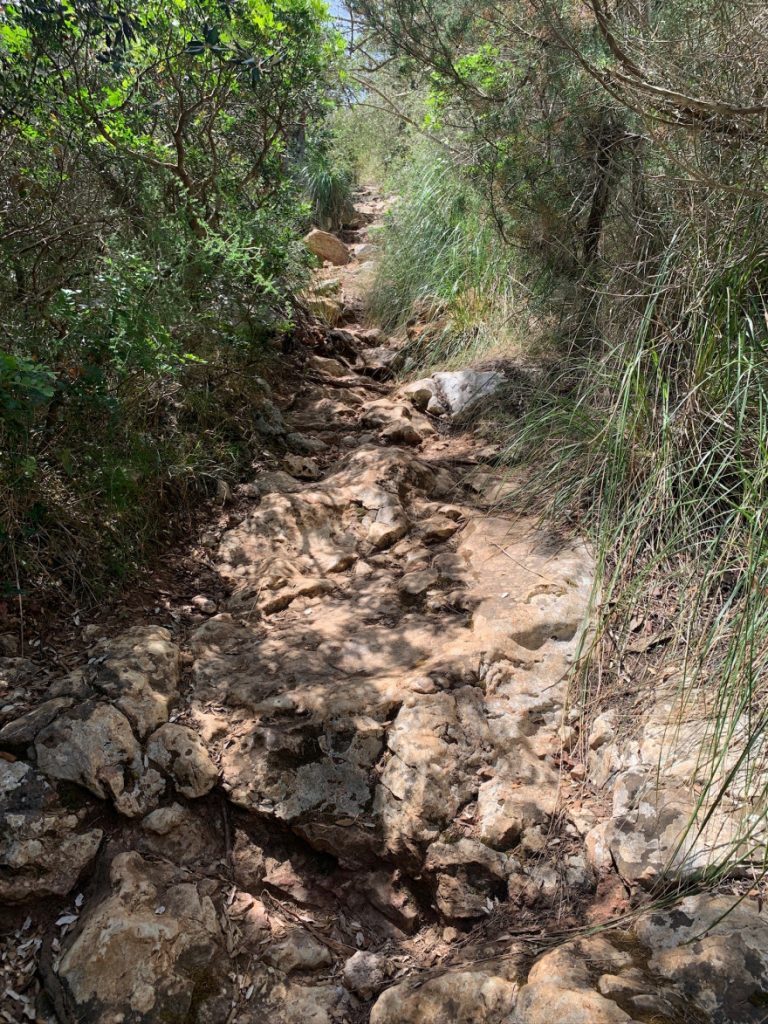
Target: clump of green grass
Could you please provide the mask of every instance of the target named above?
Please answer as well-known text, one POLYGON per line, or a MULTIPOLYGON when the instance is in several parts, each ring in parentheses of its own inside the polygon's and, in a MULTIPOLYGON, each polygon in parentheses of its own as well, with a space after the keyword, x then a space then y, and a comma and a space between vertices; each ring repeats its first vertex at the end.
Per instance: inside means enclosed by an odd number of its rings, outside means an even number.
POLYGON ((411 159, 399 173, 394 184, 399 197, 391 212, 381 236, 382 249, 370 302, 370 315, 388 331, 402 331, 419 300, 427 300, 445 308, 446 317, 410 346, 405 361, 412 368, 471 361, 504 343, 509 349, 512 326, 521 314, 514 263, 509 251, 499 244, 496 228, 488 217, 484 203, 471 184, 456 172, 447 157, 433 146, 415 147, 411 159))
POLYGON ((764 864, 768 803, 765 738, 768 721, 768 545, 765 530, 768 507, 768 312, 763 284, 768 280, 768 255, 748 245, 732 246, 728 249, 748 254, 730 260, 723 251, 695 264, 678 238, 659 267, 633 325, 610 323, 608 309, 616 310, 608 288, 598 312, 609 336, 620 339, 610 347, 570 355, 532 398, 524 419, 507 431, 505 462, 526 465, 525 500, 556 519, 577 521, 592 535, 597 561, 594 644, 584 657, 582 683, 588 700, 610 697, 595 690, 622 676, 626 684, 633 630, 647 616, 652 618, 668 664, 680 672, 683 704, 705 699, 698 777, 699 814, 691 829, 701 829, 723 799, 742 807, 742 833, 711 868, 715 876, 742 862, 764 864))
POLYGON ((324 152, 312 151, 300 171, 301 184, 310 207, 312 219, 315 225, 326 230, 339 230, 353 214, 352 189, 353 179, 351 171, 340 162, 335 161, 324 152))

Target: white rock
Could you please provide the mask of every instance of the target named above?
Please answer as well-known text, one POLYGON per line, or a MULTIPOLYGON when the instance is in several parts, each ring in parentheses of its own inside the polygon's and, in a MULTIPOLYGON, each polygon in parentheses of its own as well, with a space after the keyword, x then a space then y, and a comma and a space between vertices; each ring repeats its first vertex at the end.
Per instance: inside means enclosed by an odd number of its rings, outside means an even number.
MULTIPOLYGON (((469 369, 465 370, 435 373, 431 379, 437 387, 433 396, 445 409, 448 415, 454 416, 471 411, 478 403, 494 394, 504 382, 504 375, 496 371, 478 371, 469 369)), ((427 408, 431 411, 431 401, 427 408)))

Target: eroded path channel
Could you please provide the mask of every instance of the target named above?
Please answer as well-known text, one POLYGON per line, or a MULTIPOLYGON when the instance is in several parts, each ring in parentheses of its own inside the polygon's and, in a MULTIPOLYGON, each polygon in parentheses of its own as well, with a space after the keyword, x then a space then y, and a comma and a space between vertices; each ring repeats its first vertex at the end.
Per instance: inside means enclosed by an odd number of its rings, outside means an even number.
MULTIPOLYGON (((759 1003, 751 999, 762 983, 768 928, 745 906, 696 948, 684 943, 719 915, 716 897, 692 897, 681 907, 650 912, 623 930, 563 940, 569 929, 611 918, 610 893, 619 885, 615 859, 639 826, 622 818, 613 842, 600 823, 613 815, 576 750, 579 709, 568 702, 567 674, 585 627, 593 570, 585 545, 490 511, 498 481, 473 437, 448 430, 455 386, 468 398, 486 380, 471 375, 396 391, 377 382, 395 353, 392 341, 359 323, 357 308, 371 246, 365 227, 355 237, 350 264, 324 273, 319 293, 333 294, 330 276, 340 279, 344 324, 326 333, 284 421, 271 424, 285 453, 281 465, 241 489, 241 520, 209 540, 210 557, 231 595, 222 604, 200 594, 201 623, 180 643, 163 626, 145 622, 97 644, 85 665, 63 678, 51 678, 26 659, 4 659, 5 702, 0 740, 0 891, 7 913, 1 1019, 90 1024, 504 1024, 761 1020, 759 1003)), ((378 198, 363 194, 360 207, 370 223, 382 212, 378 198)), ((589 741, 596 751, 612 737, 608 720, 589 741)))

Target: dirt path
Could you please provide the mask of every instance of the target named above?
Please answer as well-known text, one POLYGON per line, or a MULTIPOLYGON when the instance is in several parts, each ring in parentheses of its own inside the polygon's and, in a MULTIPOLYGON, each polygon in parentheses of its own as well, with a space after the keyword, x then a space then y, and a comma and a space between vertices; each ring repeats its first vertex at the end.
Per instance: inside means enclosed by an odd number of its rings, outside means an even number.
MULTIPOLYGON (((6 659, 2 668, 9 692, 0 733, 0 895, 8 906, 0 1019, 121 1024, 354 1024, 459 1024, 719 1020, 691 1009, 685 959, 648 968, 654 942, 678 951, 680 922, 656 913, 630 939, 578 938, 530 965, 555 940, 628 906, 609 835, 600 831, 606 800, 584 781, 611 737, 609 720, 579 746, 579 709, 569 702, 566 676, 584 628, 592 582, 591 557, 580 542, 553 536, 526 519, 508 519, 488 511, 500 480, 485 463, 481 442, 451 429, 451 410, 489 385, 483 375, 446 375, 400 392, 381 384, 398 348, 359 320, 372 246, 368 226, 351 238, 353 262, 318 274, 320 305, 344 325, 324 332, 284 418, 270 412, 283 461, 241 489, 234 521, 206 536, 205 578, 222 581, 188 606, 198 625, 179 640, 161 626, 141 624, 98 644, 85 665, 60 679, 21 659, 6 659)), ((382 201, 367 193, 359 205, 375 225, 382 201)), ((690 928, 700 908, 687 908, 690 928)))

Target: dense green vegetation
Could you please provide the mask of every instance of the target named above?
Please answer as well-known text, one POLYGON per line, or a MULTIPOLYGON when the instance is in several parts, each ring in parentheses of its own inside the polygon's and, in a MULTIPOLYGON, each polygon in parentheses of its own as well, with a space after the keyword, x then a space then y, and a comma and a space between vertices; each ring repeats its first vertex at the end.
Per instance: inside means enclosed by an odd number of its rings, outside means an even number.
MULTIPOLYGON (((704 771, 714 777, 739 720, 750 722, 739 768, 755 780, 753 827, 768 809, 760 772, 768 649, 768 549, 766 545, 768 336, 766 202, 768 16, 762 7, 729 0, 615 0, 511 0, 490 7, 451 0, 354 0, 365 27, 358 41, 359 71, 390 109, 409 98, 396 132, 408 125, 418 153, 431 138, 431 158, 419 157, 398 180, 405 190, 387 233, 388 252, 379 285, 382 304, 402 319, 416 286, 411 266, 427 268, 421 284, 467 311, 475 287, 487 289, 486 268, 522 332, 549 352, 544 373, 530 395, 523 419, 499 426, 508 463, 527 466, 524 502, 591 531, 600 568, 597 641, 583 662, 590 699, 634 687, 636 630, 682 674, 690 694, 699 680, 709 683, 713 726, 702 747, 704 771), (412 127, 413 94, 424 104, 418 130, 412 127)), ((456 356, 452 341, 437 337, 426 361, 456 356)), ((458 340, 472 336, 460 314, 458 340)))
MULTIPOLYGON (((0 140, 3 158, 0 240, 0 598, 54 587, 76 598, 130 572, 169 518, 248 463, 264 370, 302 314, 296 298, 307 279, 308 257, 297 240, 311 222, 336 228, 348 213, 351 180, 377 180, 400 195, 388 225, 371 312, 389 329, 402 329, 418 299, 432 298, 449 311, 441 330, 425 334, 409 353, 409 369, 498 355, 545 353, 522 417, 497 424, 507 463, 527 466, 524 504, 591 531, 600 568, 595 645, 584 657, 585 685, 627 680, 633 673, 632 646, 639 623, 693 692, 699 679, 713 684, 714 726, 701 751, 712 773, 739 720, 751 721, 741 767, 752 774, 765 726, 768 647, 768 568, 764 526, 767 492, 768 243, 766 217, 768 15, 760 5, 724 0, 515 0, 488 7, 457 0, 352 0, 354 30, 344 44, 320 0, 176 0, 172 3, 6 3, 0 12, 0 140)), ((766 814, 766 793, 754 793, 756 816, 766 814)))
POLYGON ((0 12, 0 145, 2 153, 0 258, 0 587, 6 596, 52 586, 75 596, 125 574, 169 519, 246 460, 260 393, 258 373, 277 339, 296 321, 295 294, 306 278, 308 258, 298 239, 314 215, 333 218, 349 194, 344 176, 330 197, 312 185, 328 173, 326 117, 340 88, 342 43, 321 0, 176 0, 172 3, 30 2, 4 4, 0 12))

